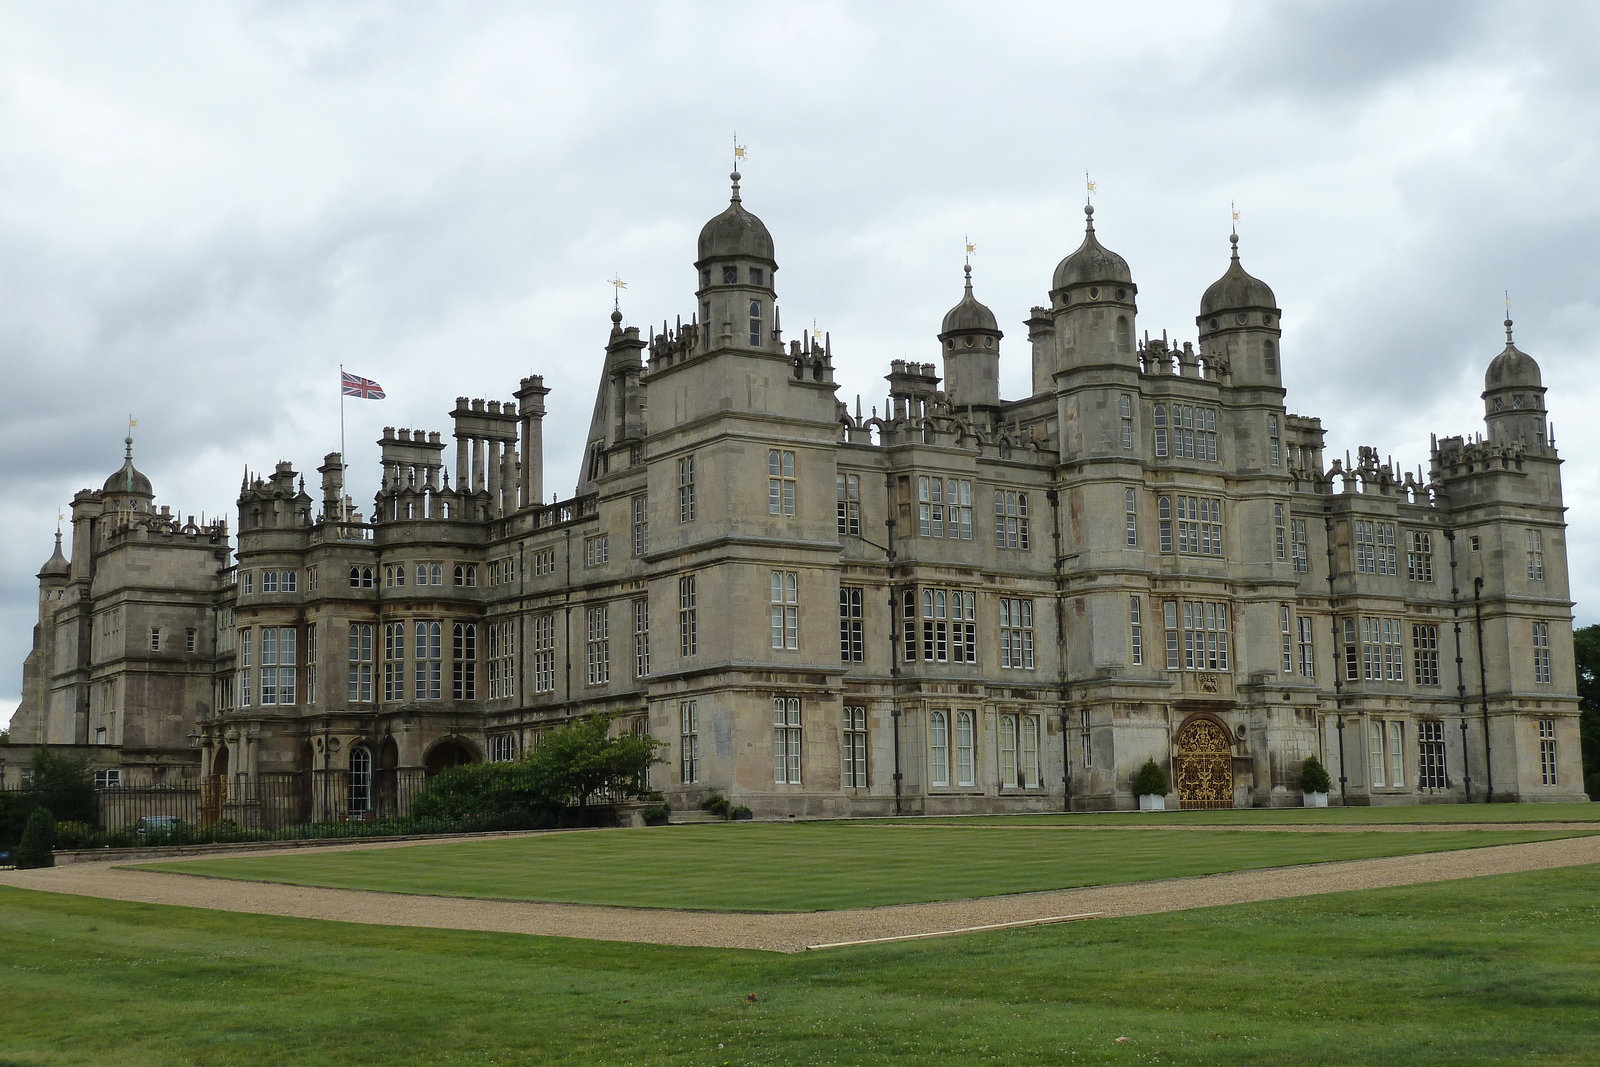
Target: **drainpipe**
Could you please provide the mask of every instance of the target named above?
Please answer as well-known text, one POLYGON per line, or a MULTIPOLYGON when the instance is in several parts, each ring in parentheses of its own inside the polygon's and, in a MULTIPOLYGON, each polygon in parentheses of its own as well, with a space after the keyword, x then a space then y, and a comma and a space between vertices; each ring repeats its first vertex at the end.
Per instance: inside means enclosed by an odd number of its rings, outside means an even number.
POLYGON ((1343 663, 1340 650, 1342 637, 1338 613, 1335 607, 1335 559, 1331 503, 1324 503, 1325 536, 1330 596, 1330 615, 1333 637, 1333 647, 1336 723, 1338 735, 1339 777, 1341 805, 1348 806, 1344 735, 1345 725, 1342 706, 1343 663))
POLYGON ((1462 736, 1463 767, 1466 803, 1472 803, 1472 790, 1467 743, 1467 691, 1464 678, 1464 666, 1462 652, 1462 630, 1460 618, 1459 591, 1457 577, 1457 562, 1454 529, 1445 529, 1444 536, 1449 545, 1451 580, 1451 591, 1456 664, 1458 679, 1458 703, 1462 736))
POLYGON ((1063 812, 1072 812, 1070 737, 1065 640, 1065 618, 1062 583, 1062 536, 1059 505, 1059 492, 1053 488, 1046 491, 1046 497, 1051 509, 1053 529, 1053 567, 1056 587, 1054 601, 1058 674, 1058 691, 1062 729, 1063 781, 1063 812))
POLYGON ((1483 578, 1477 575, 1474 579, 1474 602, 1475 624, 1480 676, 1480 696, 1485 739, 1486 779, 1486 803, 1493 803, 1493 787, 1489 713, 1486 688, 1486 667, 1484 659, 1484 646, 1481 609, 1481 592, 1483 585, 1483 578))
POLYGON ((902 816, 902 797, 901 738, 900 734, 901 716, 899 693, 901 675, 900 656, 899 606, 896 602, 896 592, 893 579, 896 556, 895 545, 895 502, 893 492, 894 478, 892 473, 886 476, 886 480, 887 582, 891 640, 889 651, 891 682, 891 717, 893 732, 894 768, 893 776, 895 815, 902 816))

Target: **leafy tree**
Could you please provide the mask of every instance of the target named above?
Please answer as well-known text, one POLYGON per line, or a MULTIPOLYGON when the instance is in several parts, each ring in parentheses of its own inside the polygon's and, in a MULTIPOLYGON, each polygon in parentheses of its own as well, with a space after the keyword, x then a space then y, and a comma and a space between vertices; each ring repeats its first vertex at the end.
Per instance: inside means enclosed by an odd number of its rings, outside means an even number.
POLYGON ((1592 800, 1600 800, 1600 624, 1593 624, 1574 631, 1574 640, 1578 690, 1580 701, 1580 732, 1586 791, 1592 800))
POLYGON ((92 765, 82 757, 53 753, 42 747, 34 750, 31 767, 32 781, 30 790, 35 804, 47 809, 63 821, 72 821, 95 825, 98 821, 98 806, 94 789, 92 765))
POLYGON ((54 865, 52 852, 55 842, 55 821, 50 811, 37 806, 29 817, 15 858, 16 866, 22 869, 48 867, 54 865))
POLYGON ((647 735, 627 733, 614 737, 610 735, 611 717, 595 716, 588 719, 575 721, 546 734, 539 746, 525 758, 546 797, 557 804, 569 805, 575 800, 581 810, 592 794, 602 791, 625 797, 643 797, 649 794, 646 777, 649 767, 660 760, 656 752, 664 744, 647 735))

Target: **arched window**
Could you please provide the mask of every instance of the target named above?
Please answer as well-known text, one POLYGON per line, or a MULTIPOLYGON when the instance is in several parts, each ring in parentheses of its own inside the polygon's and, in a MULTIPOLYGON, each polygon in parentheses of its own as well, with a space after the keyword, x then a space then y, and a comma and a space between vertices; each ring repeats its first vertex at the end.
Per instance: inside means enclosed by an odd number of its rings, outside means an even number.
POLYGON ((1018 736, 1016 715, 1002 715, 1000 719, 999 754, 1000 776, 1000 786, 1004 788, 1023 785, 1018 776, 1017 755, 1017 746, 1018 736))
POLYGON ((752 300, 749 304, 749 344, 753 347, 759 347, 762 341, 762 306, 760 300, 752 300))
POLYGON ((931 785, 935 787, 948 787, 950 779, 949 772, 948 729, 945 712, 935 711, 930 714, 929 725, 931 749, 931 785))
POLYGON ((1037 788, 1040 783, 1038 756, 1038 719, 1034 716, 1023 716, 1021 721, 1022 727, 1019 775, 1019 783, 1031 788, 1037 788))
POLYGON ((364 815, 371 811, 372 755, 370 749, 363 745, 358 745, 350 751, 349 762, 349 798, 348 810, 351 816, 364 815))
POLYGON ((1168 457, 1167 410, 1165 405, 1158 404, 1154 408, 1153 416, 1155 453, 1158 458, 1164 458, 1168 457))
POLYGON ((957 781, 958 786, 972 786, 975 782, 975 763, 973 714, 968 711, 959 711, 956 717, 957 781))
POLYGON ((1128 352, 1131 347, 1131 329, 1127 316, 1119 316, 1116 321, 1115 336, 1116 344, 1119 352, 1128 352))

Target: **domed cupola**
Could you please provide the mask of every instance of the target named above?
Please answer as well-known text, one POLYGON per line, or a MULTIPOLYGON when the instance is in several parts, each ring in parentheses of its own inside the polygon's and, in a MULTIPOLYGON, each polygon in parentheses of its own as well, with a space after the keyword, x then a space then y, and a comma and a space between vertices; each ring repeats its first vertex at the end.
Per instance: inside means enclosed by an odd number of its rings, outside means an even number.
POLYGON ((154 496, 151 481, 134 466, 132 458, 132 438, 125 439, 125 462, 119 470, 107 478, 101 491, 113 501, 112 506, 138 510, 148 510, 148 505, 154 496), (145 507, 140 507, 135 501, 141 502, 145 507))
POLYGON ((55 536, 55 546, 53 554, 40 570, 37 576, 40 580, 63 579, 70 577, 70 564, 62 552, 62 533, 58 530, 55 536))
POLYGON ((973 292, 970 263, 965 268, 965 288, 962 300, 943 317, 940 335, 941 339, 952 334, 981 331, 1001 336, 996 318, 990 309, 975 299, 973 292))
POLYGON ((698 238, 698 258, 702 261, 721 258, 758 259, 774 263, 774 248, 771 236, 764 223, 756 216, 743 208, 739 188, 740 174, 736 171, 729 176, 732 180, 732 194, 728 208, 705 224, 698 238))
POLYGON ((776 356, 782 352, 781 333, 777 313, 775 286, 776 265, 772 238, 763 222, 742 207, 737 170, 730 175, 733 182, 729 208, 706 223, 699 236, 696 267, 699 276, 698 317, 704 349, 731 348, 752 349, 776 356))
POLYGON ((1537 361, 1517 348, 1512 341, 1512 321, 1508 318, 1504 323, 1507 334, 1506 348, 1491 361, 1485 375, 1485 392, 1502 389, 1517 388, 1542 389, 1542 376, 1537 361))
POLYGON ((1125 302, 1136 289, 1126 260, 1118 254, 1107 249, 1098 241, 1094 226, 1092 205, 1085 205, 1086 230, 1084 239, 1079 248, 1062 260, 1055 269, 1051 294, 1057 303, 1077 289, 1088 287, 1094 291, 1085 294, 1090 300, 1100 300, 1102 296, 1125 302))
POLYGON ((1505 442, 1522 441, 1525 447, 1543 449, 1547 444, 1545 393, 1540 368, 1535 360, 1515 346, 1512 339, 1512 322, 1509 318, 1505 320, 1506 346, 1490 363, 1485 375, 1484 401, 1486 425, 1491 440, 1505 442))
POLYGON ((1246 272, 1240 262, 1238 233, 1232 233, 1230 263, 1225 273, 1204 291, 1196 321, 1201 356, 1209 365, 1226 366, 1235 385, 1261 384, 1275 387, 1281 385, 1281 370, 1278 347, 1281 336, 1281 314, 1270 286, 1246 272))
POLYGON ((1232 248, 1230 265, 1224 275, 1207 288, 1202 298, 1197 322, 1203 334, 1228 328, 1250 325, 1276 326, 1278 310, 1274 293, 1266 283, 1250 275, 1242 268, 1238 251, 1238 234, 1229 235, 1232 248))
POLYGON ((991 310, 974 298, 971 276, 972 270, 970 263, 964 266, 966 278, 963 298, 944 317, 939 335, 944 359, 946 392, 957 407, 995 409, 999 407, 998 376, 999 344, 1003 335, 991 310))

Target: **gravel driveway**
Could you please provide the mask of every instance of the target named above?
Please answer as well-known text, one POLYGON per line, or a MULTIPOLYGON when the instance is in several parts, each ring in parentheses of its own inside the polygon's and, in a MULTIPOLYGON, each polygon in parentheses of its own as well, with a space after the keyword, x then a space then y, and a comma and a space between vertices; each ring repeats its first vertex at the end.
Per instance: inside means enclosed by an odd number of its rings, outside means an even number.
POLYGON ((1562 840, 1309 865, 1177 879, 942 902, 814 913, 728 913, 480 900, 292 886, 123 869, 109 863, 85 863, 59 868, 0 872, 0 884, 27 889, 169 905, 372 924, 491 931, 661 944, 793 952, 840 942, 930 935, 998 924, 1028 924, 1074 916, 1121 916, 1600 863, 1600 835, 1562 840))

